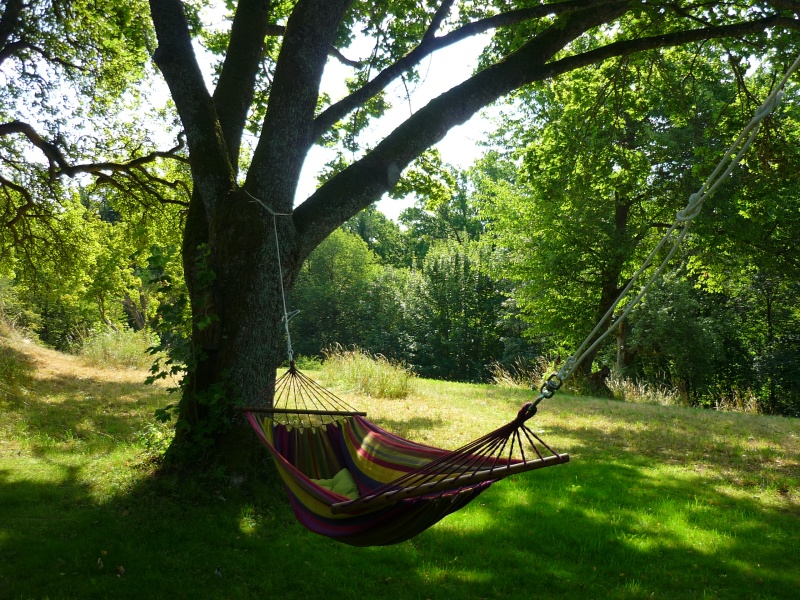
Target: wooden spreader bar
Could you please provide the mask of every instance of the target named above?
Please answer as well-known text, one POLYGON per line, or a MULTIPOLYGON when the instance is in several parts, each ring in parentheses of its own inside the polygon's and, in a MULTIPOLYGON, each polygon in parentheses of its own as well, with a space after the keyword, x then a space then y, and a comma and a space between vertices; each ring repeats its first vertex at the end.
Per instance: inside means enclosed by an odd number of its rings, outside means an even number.
POLYGON ((269 408, 263 407, 236 407, 236 410, 247 412, 258 412, 274 414, 287 414, 310 415, 335 416, 367 416, 367 412, 308 409, 269 408))
POLYGON ((511 475, 563 463, 569 462, 569 454, 558 454, 531 461, 464 473, 456 476, 411 487, 392 490, 376 496, 367 495, 353 500, 331 504, 331 510, 332 514, 355 513, 366 510, 371 510, 392 504, 400 500, 439 492, 452 490, 465 486, 485 481, 502 479, 511 475))

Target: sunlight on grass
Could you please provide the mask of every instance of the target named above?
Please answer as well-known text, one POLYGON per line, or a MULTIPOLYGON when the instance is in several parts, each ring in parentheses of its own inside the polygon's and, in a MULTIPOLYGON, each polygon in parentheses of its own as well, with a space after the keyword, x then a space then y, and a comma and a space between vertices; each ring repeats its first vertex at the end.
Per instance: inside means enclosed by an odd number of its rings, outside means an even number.
POLYGON ((320 372, 321 378, 327 385, 380 398, 395 399, 407 397, 415 388, 415 377, 411 370, 401 364, 393 362, 380 355, 373 355, 359 348, 346 349, 338 345, 325 351, 325 359, 320 372))

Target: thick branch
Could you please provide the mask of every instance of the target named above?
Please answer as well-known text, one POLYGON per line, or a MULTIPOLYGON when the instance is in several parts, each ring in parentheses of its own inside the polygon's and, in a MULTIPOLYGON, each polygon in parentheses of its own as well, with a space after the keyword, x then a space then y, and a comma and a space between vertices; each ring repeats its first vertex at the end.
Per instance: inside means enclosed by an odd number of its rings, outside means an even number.
POLYGON ((760 33, 771 28, 785 28, 800 29, 800 21, 781 17, 772 17, 734 25, 706 28, 613 43, 598 49, 545 64, 560 48, 581 33, 600 23, 609 22, 625 11, 626 7, 610 6, 588 18, 585 13, 564 19, 567 25, 557 23, 544 34, 540 35, 504 61, 486 69, 435 99, 401 125, 371 152, 325 184, 295 211, 295 222, 301 235, 304 248, 309 251, 341 222, 373 202, 394 185, 399 174, 416 156, 442 139, 452 127, 462 124, 486 105, 522 85, 551 78, 584 66, 601 62, 612 57, 710 39, 760 33))
POLYGON ((592 28, 615 19, 628 9, 628 3, 617 2, 559 18, 553 25, 501 62, 487 68, 432 101, 402 124, 366 156, 331 179, 294 211, 294 218, 301 240, 302 252, 308 252, 342 222, 373 202, 396 183, 402 170, 422 152, 442 139, 451 128, 465 122, 483 107, 500 97, 534 80, 536 75, 554 55, 575 39, 592 28))
POLYGON ((0 64, 12 56, 16 55, 22 50, 30 50, 40 55, 47 61, 55 63, 69 69, 84 71, 87 69, 80 65, 70 62, 48 53, 45 49, 33 44, 21 40, 19 41, 11 42, 0 49, 0 64))
POLYGON ((468 38, 496 28, 504 27, 550 15, 564 15, 593 6, 599 8, 605 4, 618 3, 618 0, 568 0, 563 2, 510 11, 471 23, 441 37, 425 36, 422 41, 416 48, 388 67, 363 86, 348 96, 330 106, 316 118, 314 132, 314 139, 318 138, 338 121, 379 92, 405 72, 417 65, 424 59, 436 51, 454 44, 468 38))
POLYGON ((449 13, 455 0, 444 0, 435 13, 428 28, 423 36, 422 41, 423 43, 435 37, 436 33, 449 13))
MULTIPOLYGON (((114 178, 114 174, 118 173, 127 175, 137 182, 138 186, 156 197, 163 203, 176 203, 184 205, 188 203, 165 198, 150 185, 140 179, 138 174, 142 174, 147 181, 174 189, 182 189, 187 196, 191 195, 183 182, 165 180, 150 173, 143 167, 162 158, 185 162, 187 160, 178 154, 184 147, 184 142, 182 137, 176 146, 166 151, 154 151, 126 162, 105 161, 73 165, 67 159, 58 146, 42 138, 31 125, 20 121, 13 121, 8 123, 0 124, 0 137, 21 132, 35 147, 40 149, 48 160, 48 169, 51 182, 62 175, 73 177, 80 173, 87 173, 93 175, 99 183, 112 184, 120 189, 124 189, 114 178)), ((5 224, 11 228, 20 221, 30 209, 35 206, 30 192, 20 185, 2 178, 0 184, 21 194, 25 200, 24 204, 18 208, 14 217, 5 224)))
POLYGON ((250 191, 272 203, 282 203, 272 207, 279 210, 290 210, 304 157, 312 143, 313 120, 322 73, 339 24, 350 0, 300 0, 290 16, 276 66, 272 89, 260 139, 255 151, 245 186, 250 191))
POLYGON ((61 151, 56 145, 49 142, 40 136, 30 124, 17 120, 6 123, 0 124, 0 137, 13 134, 23 134, 33 145, 41 150, 49 162, 51 178, 55 176, 57 167, 65 171, 69 170, 71 167, 61 151))
POLYGON ((548 64, 534 80, 544 80, 592 64, 599 63, 610 58, 628 55, 638 52, 676 46, 694 42, 725 38, 736 38, 769 30, 782 28, 800 30, 800 20, 777 16, 772 16, 761 19, 736 24, 704 28, 636 39, 615 42, 588 52, 568 57, 548 64))
POLYGON ((256 79, 264 46, 264 39, 267 34, 270 2, 266 0, 242 0, 237 7, 231 30, 230 41, 217 85, 213 97, 226 143, 232 167, 237 170, 242 134, 245 126, 247 115, 253 99, 256 79))
POLYGON ((151 0, 150 5, 159 45, 153 59, 160 69, 168 85, 186 133, 195 191, 199 192, 208 213, 212 211, 218 198, 223 197, 235 184, 235 173, 215 107, 206 87, 192 47, 188 26, 180 0, 151 0))
POLYGON ((0 50, 4 51, 19 23, 21 14, 24 7, 24 0, 6 0, 2 18, 0 18, 0 50))
POLYGON ((780 10, 789 10, 794 12, 795 14, 800 15, 800 2, 793 0, 768 0, 770 5, 780 10))
POLYGON ((176 146, 166 151, 155 151, 123 163, 111 162, 103 162, 87 163, 74 165, 70 164, 58 146, 42 138, 31 125, 22 121, 16 120, 6 123, 0 124, 0 137, 17 133, 24 135, 33 145, 41 150, 49 162, 51 179, 63 175, 73 177, 79 173, 97 173, 103 171, 127 171, 155 161, 160 158, 166 158, 184 161, 186 160, 178 154, 185 146, 182 137, 176 146))

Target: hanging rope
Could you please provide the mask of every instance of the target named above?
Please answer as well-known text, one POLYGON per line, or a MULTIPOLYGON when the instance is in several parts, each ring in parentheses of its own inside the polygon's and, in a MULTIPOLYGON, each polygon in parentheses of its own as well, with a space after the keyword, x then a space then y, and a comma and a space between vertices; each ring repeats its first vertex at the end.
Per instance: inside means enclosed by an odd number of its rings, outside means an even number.
POLYGON ((712 173, 699 189, 689 197, 686 207, 678 212, 674 222, 619 295, 573 355, 567 359, 559 371, 550 375, 540 388, 539 396, 531 403, 531 411, 545 398, 551 398, 560 387, 575 371, 587 357, 592 354, 625 319, 663 272, 686 236, 693 221, 701 211, 703 204, 717 189, 739 163, 755 139, 763 119, 777 107, 785 95, 784 89, 789 79, 800 67, 800 56, 798 56, 773 91, 756 111, 752 119, 745 127, 736 140, 728 149, 712 173), (674 238, 672 246, 653 274, 644 284, 640 291, 625 307, 623 311, 601 335, 595 337, 617 308, 644 274, 660 251, 665 247, 677 229, 681 229, 674 238))
POLYGON ((284 279, 281 260, 281 251, 278 237, 277 220, 277 216, 292 216, 291 213, 278 213, 274 211, 265 203, 251 194, 246 189, 242 190, 254 201, 260 205, 272 215, 275 238, 276 254, 279 271, 279 278, 283 315, 282 320, 284 324, 287 340, 287 355, 290 362, 293 362, 293 350, 289 325, 289 321, 300 311, 295 311, 290 314, 288 313, 284 285, 284 279))

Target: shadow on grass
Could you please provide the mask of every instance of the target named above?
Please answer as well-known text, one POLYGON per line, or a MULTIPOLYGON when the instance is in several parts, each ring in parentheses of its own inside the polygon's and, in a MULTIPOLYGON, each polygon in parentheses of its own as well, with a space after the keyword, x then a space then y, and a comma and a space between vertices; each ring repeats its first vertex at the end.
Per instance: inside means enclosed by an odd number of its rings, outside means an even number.
POLYGON ((82 452, 89 454, 114 448, 122 441, 129 440, 151 422, 155 408, 166 403, 166 394, 163 389, 132 383, 83 379, 79 380, 71 377, 55 377, 42 381, 35 382, 30 398, 44 398, 44 400, 31 400, 21 397, 10 399, 5 406, 6 413, 15 413, 23 420, 28 445, 35 455, 45 455, 52 452, 64 452, 63 444, 78 444, 82 452))

